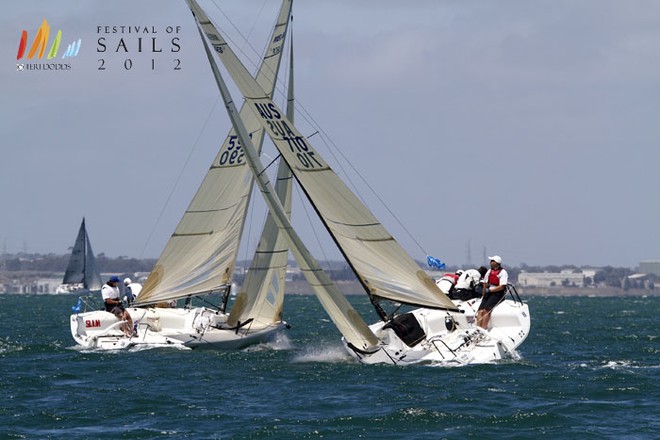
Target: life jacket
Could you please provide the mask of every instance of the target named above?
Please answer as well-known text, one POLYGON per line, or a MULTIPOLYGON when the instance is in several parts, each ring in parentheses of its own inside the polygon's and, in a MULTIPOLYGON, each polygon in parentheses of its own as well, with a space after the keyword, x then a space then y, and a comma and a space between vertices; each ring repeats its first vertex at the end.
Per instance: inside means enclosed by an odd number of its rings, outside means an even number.
POLYGON ((489 275, 488 280, 488 284, 492 286, 498 286, 500 285, 499 274, 502 269, 501 265, 500 268, 496 270, 491 269, 489 275))
POLYGON ((436 281, 437 286, 439 287, 442 292, 448 295, 454 288, 458 277, 456 274, 444 274, 440 279, 436 281))

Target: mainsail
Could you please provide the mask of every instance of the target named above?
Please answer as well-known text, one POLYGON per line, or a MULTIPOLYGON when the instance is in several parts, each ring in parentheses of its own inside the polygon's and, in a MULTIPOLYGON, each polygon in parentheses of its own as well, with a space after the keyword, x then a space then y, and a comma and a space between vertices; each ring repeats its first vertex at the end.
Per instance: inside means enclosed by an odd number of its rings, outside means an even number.
MULTIPOLYGON (((207 20, 199 20, 200 26, 243 95, 257 120, 266 131, 298 181, 323 222, 368 293, 372 296, 424 307, 457 310, 453 303, 398 243, 370 211, 346 185, 324 160, 307 139, 302 135, 263 89, 252 77, 211 22, 207 20)), ((190 0, 191 7, 196 15, 201 11, 194 1, 190 0)))
MULTIPOLYGON (((220 290, 229 288, 253 185, 253 178, 233 128, 222 145, 212 165, 149 276, 136 304, 142 305, 220 290)), ((263 61, 254 80, 271 96, 274 90, 290 15, 291 0, 283 2, 263 61)), ((252 138, 254 144, 261 148, 264 135, 263 130, 251 111, 242 107, 240 114, 252 138)))
POLYGON ((84 288, 91 290, 99 290, 102 286, 102 282, 97 268, 95 259, 86 229, 84 216, 75 242, 72 251, 63 280, 62 284, 83 284, 84 288))

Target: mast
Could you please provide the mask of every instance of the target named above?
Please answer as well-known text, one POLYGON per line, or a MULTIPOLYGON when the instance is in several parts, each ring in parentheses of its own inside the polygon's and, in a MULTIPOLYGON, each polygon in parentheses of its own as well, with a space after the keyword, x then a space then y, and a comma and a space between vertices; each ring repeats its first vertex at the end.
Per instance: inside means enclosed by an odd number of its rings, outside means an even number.
POLYGON ((84 231, 83 246, 83 284, 84 288, 88 288, 87 275, 87 259, 88 237, 85 222, 85 217, 83 217, 82 224, 81 226, 84 231))

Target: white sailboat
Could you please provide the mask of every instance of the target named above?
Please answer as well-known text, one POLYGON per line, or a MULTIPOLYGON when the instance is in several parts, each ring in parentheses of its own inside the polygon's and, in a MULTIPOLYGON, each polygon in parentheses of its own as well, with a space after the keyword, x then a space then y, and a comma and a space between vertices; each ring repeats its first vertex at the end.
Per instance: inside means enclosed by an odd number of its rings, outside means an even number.
POLYGON ((63 280, 56 290, 56 294, 67 294, 69 293, 82 294, 100 290, 102 286, 101 278, 97 268, 95 258, 87 232, 85 222, 85 218, 83 217, 76 240, 75 241, 63 280))
MULTIPOLYGON (((287 241, 270 217, 266 220, 260 241, 244 282, 236 297, 230 312, 226 310, 232 287, 232 277, 254 181, 239 144, 235 131, 231 130, 198 190, 150 274, 134 306, 128 309, 135 325, 136 336, 125 338, 120 330, 121 324, 112 314, 102 311, 75 313, 71 316, 71 332, 77 343, 90 348, 115 349, 139 345, 180 345, 188 347, 208 347, 216 349, 237 349, 272 339, 286 324, 281 317, 288 255, 287 241), (218 307, 192 306, 194 298, 220 293, 221 303, 218 307), (165 307, 170 301, 185 300, 184 307, 165 307)), ((274 91, 290 16, 291 0, 285 0, 282 4, 266 53, 255 79, 271 96, 274 91)), ((278 171, 277 193, 289 213, 291 209, 291 176, 286 164, 282 163, 278 171)), ((249 128, 254 144, 261 147, 265 132, 248 108, 241 110, 241 116, 249 128)), ((293 116, 293 98, 288 113, 293 116)))
POLYGON ((187 0, 206 38, 205 47, 230 117, 267 204, 279 227, 286 232, 292 252, 322 305, 343 336, 342 340, 349 353, 363 363, 408 364, 422 362, 433 362, 463 364, 492 362, 515 354, 515 349, 528 337, 530 326, 529 308, 515 293, 495 308, 487 330, 476 327, 475 316, 480 301, 455 302, 447 297, 340 178, 252 77, 215 27, 194 0, 187 0), (291 225, 269 182, 262 176, 263 168, 243 121, 238 115, 220 72, 213 59, 214 54, 220 59, 244 97, 248 107, 271 138, 325 226, 358 278, 382 320, 369 327, 319 266, 291 225), (401 305, 418 307, 407 313, 396 314, 401 305), (389 314, 384 310, 383 303, 395 304, 395 310, 389 314))

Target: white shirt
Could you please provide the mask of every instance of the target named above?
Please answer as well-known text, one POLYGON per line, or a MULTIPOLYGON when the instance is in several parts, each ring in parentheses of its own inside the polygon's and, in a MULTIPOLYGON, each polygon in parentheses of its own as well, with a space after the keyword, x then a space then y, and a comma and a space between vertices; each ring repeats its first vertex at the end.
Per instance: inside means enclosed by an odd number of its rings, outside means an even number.
POLYGON ((130 288, 132 295, 133 293, 134 298, 138 298, 137 297, 142 289, 142 285, 138 283, 132 283, 125 287, 130 288))
POLYGON ((472 289, 476 286, 478 286, 481 278, 481 275, 478 270, 474 269, 470 269, 463 272, 459 277, 456 283, 455 287, 458 289, 472 289))
POLYGON ((102 286, 102 287, 101 291, 103 300, 110 299, 119 299, 120 294, 119 289, 118 287, 113 287, 107 284, 107 283, 102 286))

